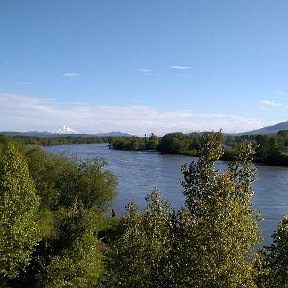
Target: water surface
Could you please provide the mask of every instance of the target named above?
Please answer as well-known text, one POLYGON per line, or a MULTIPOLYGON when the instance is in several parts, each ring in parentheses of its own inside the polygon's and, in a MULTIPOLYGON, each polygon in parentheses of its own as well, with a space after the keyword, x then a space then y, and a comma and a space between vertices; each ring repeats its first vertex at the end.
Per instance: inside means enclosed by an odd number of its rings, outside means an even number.
MULTIPOLYGON (((181 172, 181 165, 194 161, 198 158, 178 155, 162 155, 156 152, 136 152, 113 150, 109 149, 107 144, 84 144, 76 145, 63 145, 44 147, 45 150, 54 153, 63 153, 69 156, 75 155, 82 159, 103 157, 108 161, 109 165, 108 169, 118 177, 118 194, 113 204, 118 216, 125 214, 125 206, 131 199, 135 200, 141 211, 146 205, 144 198, 149 193, 156 187, 159 188, 164 198, 170 202, 177 209, 181 208, 184 204, 184 197, 182 193, 181 181, 183 178, 181 172)), ((288 211, 288 167, 267 166, 257 165, 258 175, 258 179, 254 184, 254 195, 252 199, 252 203, 254 207, 260 210, 264 219, 260 224, 265 239, 263 244, 267 245, 271 243, 271 234, 276 229, 279 222, 288 211)), ((220 160, 217 167, 222 170, 226 168, 226 162, 220 160)))

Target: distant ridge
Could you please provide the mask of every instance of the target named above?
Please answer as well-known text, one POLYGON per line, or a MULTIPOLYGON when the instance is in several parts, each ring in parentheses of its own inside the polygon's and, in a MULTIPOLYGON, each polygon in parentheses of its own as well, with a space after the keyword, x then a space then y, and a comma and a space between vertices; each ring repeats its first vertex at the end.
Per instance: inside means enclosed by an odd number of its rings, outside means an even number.
POLYGON ((94 134, 94 136, 101 137, 132 137, 132 135, 130 134, 117 131, 117 132, 101 133, 94 134))
POLYGON ((63 137, 67 136, 80 137, 101 137, 105 138, 112 137, 130 137, 134 136, 130 134, 117 131, 117 132, 97 133, 98 134, 79 133, 76 131, 78 133, 72 133, 68 130, 71 133, 61 133, 60 134, 60 129, 56 131, 59 131, 58 133, 54 133, 46 131, 41 132, 39 131, 29 131, 25 132, 9 131, 4 131, 0 132, 0 134, 2 134, 13 137, 16 136, 20 136, 41 137, 63 137))
POLYGON ((281 130, 288 130, 288 121, 284 122, 281 122, 271 126, 267 126, 256 130, 254 130, 247 132, 240 133, 237 135, 249 135, 266 134, 276 134, 281 130))

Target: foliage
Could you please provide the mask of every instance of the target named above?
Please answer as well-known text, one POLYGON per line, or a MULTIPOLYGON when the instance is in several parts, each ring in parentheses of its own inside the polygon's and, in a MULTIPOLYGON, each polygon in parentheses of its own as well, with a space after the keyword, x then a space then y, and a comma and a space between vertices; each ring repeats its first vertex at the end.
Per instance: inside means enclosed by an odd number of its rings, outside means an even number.
POLYGON ((96 208, 104 212, 110 204, 116 193, 117 179, 112 173, 103 169, 108 165, 107 162, 102 159, 88 159, 81 161, 67 161, 60 166, 56 185, 60 205, 67 207, 72 207, 75 203, 86 208, 96 208))
MULTIPOLYGON (((32 148, 0 135, 1 158, 0 165, 0 287, 169 287, 257 287, 287 287, 288 215, 283 219, 274 235, 274 244, 264 248, 256 256, 252 247, 261 240, 258 224, 259 214, 251 208, 252 184, 256 177, 256 171, 251 164, 253 155, 257 161, 286 164, 288 131, 281 131, 277 135, 228 137, 218 133, 189 134, 177 133, 162 138, 159 147, 164 143, 183 154, 199 155, 199 161, 181 167, 184 178, 182 183, 186 201, 184 207, 177 212, 165 201, 161 199, 160 192, 156 190, 146 197, 147 208, 140 214, 132 201, 128 206, 126 216, 120 219, 108 217, 103 214, 116 192, 116 179, 106 168, 107 163, 101 159, 84 160, 69 159, 61 155, 51 155, 37 148, 32 148), (221 172, 215 168, 216 162, 224 156, 235 159, 221 172)), ((160 140, 153 133, 148 139, 133 137, 129 145, 143 149, 155 147, 160 140)))
POLYGON ((59 206, 71 207, 75 202, 87 208, 95 208, 104 211, 110 203, 116 194, 117 180, 115 176, 110 172, 106 168, 108 164, 104 159, 94 159, 80 160, 76 158, 70 159, 62 155, 53 155, 45 152, 37 147, 29 150, 26 154, 27 161, 29 165, 29 169, 32 176, 35 181, 37 193, 41 198, 41 207, 53 210, 57 210, 59 206))
POLYGON ((23 271, 30 262, 32 253, 40 237, 38 227, 34 219, 39 205, 39 199, 36 195, 34 184, 29 175, 27 164, 12 144, 8 144, 3 147, 0 162, 0 250, 0 274, 2 279, 6 278, 11 279, 17 277, 20 272, 23 271))
POLYGON ((274 239, 273 244, 260 250, 260 255, 264 263, 263 265, 266 270, 266 273, 262 273, 258 279, 259 283, 259 287, 263 287, 288 288, 288 215, 286 215, 279 224, 278 229, 274 232, 272 236, 274 239))
POLYGON ((12 138, 27 145, 31 145, 38 146, 40 145, 45 146, 59 145, 78 144, 91 144, 108 143, 108 142, 110 138, 95 137, 91 136, 92 137, 79 135, 77 136, 62 136, 58 137, 52 136, 41 137, 33 136, 15 136, 12 138))
POLYGON ((1 145, 6 144, 6 145, 10 142, 10 138, 8 136, 1 134, 0 135, 0 144, 3 144, 1 145))
POLYGON ((100 217, 93 211, 80 208, 76 206, 71 209, 60 209, 55 218, 55 233, 48 242, 51 251, 45 256, 45 254, 39 258, 41 268, 36 276, 38 287, 95 287, 102 272, 102 261, 101 244, 96 236, 97 228, 94 221, 100 217))
POLYGON ((171 133, 167 134, 162 138, 158 148, 159 151, 164 154, 179 154, 193 156, 198 156, 198 152, 201 146, 201 134, 198 133, 184 134, 180 132, 176 132, 178 133, 171 133))
POLYGON ((120 138, 114 138, 109 141, 109 147, 113 149, 130 151, 134 151, 143 150, 139 148, 145 146, 144 141, 144 139, 140 139, 136 137, 122 137, 120 138))
POLYGON ((218 133, 209 133, 204 136, 204 145, 200 152, 200 157, 197 164, 191 163, 189 167, 185 166, 181 169, 184 175, 183 186, 187 210, 185 214, 186 218, 182 233, 184 238, 180 243, 185 243, 181 251, 186 251, 184 255, 189 266, 185 263, 181 266, 186 268, 182 273, 188 275, 194 275, 191 280, 195 287, 254 287, 252 261, 254 254, 252 249, 254 244, 260 242, 258 223, 259 215, 252 210, 250 202, 252 194, 252 183, 255 179, 255 170, 251 164, 253 151, 250 144, 240 147, 236 161, 228 165, 227 170, 222 173, 215 169, 215 164, 222 154, 221 143, 218 133))
POLYGON ((255 150, 254 161, 270 165, 288 165, 288 135, 287 131, 280 131, 275 135, 245 135, 232 137, 232 136, 226 137, 225 142, 228 146, 223 159, 228 160, 235 158, 233 151, 238 149, 239 144, 247 142, 253 144, 255 150))
POLYGON ((203 136, 203 144, 197 164, 192 162, 189 167, 185 164, 182 169, 184 177, 183 186, 186 199, 186 207, 176 213, 167 202, 160 199, 160 194, 156 191, 146 198, 148 205, 144 213, 140 215, 132 204, 128 205, 128 214, 123 220, 124 232, 112 245, 106 261, 108 287, 250 287, 256 287, 253 277, 253 245, 260 241, 259 230, 257 223, 259 215, 252 210, 250 202, 252 194, 252 183, 255 178, 255 171, 251 163, 253 151, 251 145, 241 147, 236 160, 228 166, 227 170, 222 173, 215 169, 215 163, 221 156, 223 152, 221 148, 221 135, 217 133, 208 133, 203 136))
POLYGON ((159 143, 158 137, 153 133, 152 132, 148 140, 145 133, 145 137, 141 138, 142 137, 130 137, 112 138, 109 142, 109 147, 112 149, 122 150, 131 151, 139 151, 152 150, 156 150, 158 146, 158 141, 159 143))
POLYGON ((187 136, 180 132, 176 133, 174 133, 166 134, 161 140, 161 142, 159 146, 159 150, 161 153, 168 154, 184 154, 184 152, 188 150, 189 145, 187 136))
POLYGON ((173 210, 167 202, 161 200, 159 191, 155 190, 150 194, 146 198, 148 205, 145 211, 142 215, 138 213, 136 208, 135 203, 131 202, 127 207, 128 212, 122 221, 122 226, 123 233, 118 240, 114 242, 107 257, 106 266, 107 271, 104 283, 104 287, 173 287, 175 275, 173 273, 173 263, 170 261, 172 257, 172 235, 170 234, 173 230, 171 226, 175 217, 173 210))
POLYGON ((58 205, 58 196, 56 182, 59 175, 59 169, 62 163, 66 163, 68 161, 63 157, 59 156, 55 156, 46 152, 39 148, 34 148, 27 151, 25 155, 28 165, 30 174, 34 180, 37 193, 40 197, 41 201, 41 208, 47 208, 50 210, 55 210, 58 205))
MULTIPOLYGON (((220 159, 225 160, 235 160, 237 156, 237 151, 242 143, 251 143, 255 150, 254 161, 271 165, 288 165, 288 132, 284 130, 277 133, 277 135, 243 135, 239 136, 229 135, 221 135, 222 145, 224 152, 220 159)), ((169 133, 167 134, 156 142, 156 136, 152 133, 148 140, 145 138, 130 137, 132 138, 115 138, 110 140, 110 148, 114 149, 138 151, 141 150, 156 150, 164 154, 179 154, 193 156, 199 156, 201 146, 202 136, 208 133, 198 133, 184 134, 180 132, 175 133, 169 133)))
MULTIPOLYGON (((109 147, 113 149, 134 151, 157 150, 164 154, 179 154, 193 156, 198 156, 201 145, 201 138, 204 133, 198 133, 184 134, 180 132, 175 133, 170 133, 161 138, 159 138, 152 133, 149 137, 121 137, 91 137, 80 135, 74 136, 48 137, 14 136, 14 139, 23 143, 36 146, 41 145, 47 146, 50 145, 84 144, 101 143, 109 143, 109 147)), ((270 165, 288 165, 288 130, 283 130, 274 135, 275 134, 263 135, 223 135, 224 153, 221 158, 224 160, 234 160, 236 156, 235 152, 241 143, 252 143, 256 147, 255 150, 254 161, 270 165)), ((2 135, 1 134, 0 141, 6 141, 7 137, 2 135)))
MULTIPOLYGON (((116 193, 117 178, 106 169, 107 163, 101 159, 82 160, 70 159, 62 155, 52 155, 38 148, 29 147, 3 136, 1 140, 3 150, 0 161, 0 210, 1 214, 0 233, 0 252, 1 284, 10 287, 95 287, 102 272, 102 256, 105 245, 97 239, 98 232, 104 229, 112 229, 104 223, 111 220, 104 215, 100 216, 116 193), (17 146, 25 156, 25 161, 13 147, 17 146), (12 232, 6 227, 13 223, 12 232), (29 173, 37 185, 29 178, 29 173), (60 208, 63 204, 66 208, 60 208), (11 193, 7 193, 10 188, 11 193), (7 240, 12 240, 7 244, 7 240)), ((113 219, 113 223, 118 219, 113 219)))
POLYGON ((159 140, 157 136, 153 133, 151 133, 150 138, 149 136, 148 141, 145 142, 145 149, 148 150, 157 150, 158 144, 159 144, 159 140))

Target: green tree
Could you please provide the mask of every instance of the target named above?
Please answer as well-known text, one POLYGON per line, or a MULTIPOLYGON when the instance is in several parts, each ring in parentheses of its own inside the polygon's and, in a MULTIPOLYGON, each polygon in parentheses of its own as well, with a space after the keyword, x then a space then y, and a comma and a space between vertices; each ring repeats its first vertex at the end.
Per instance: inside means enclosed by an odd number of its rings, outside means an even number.
POLYGON ((28 151, 25 155, 28 165, 30 174, 34 181, 37 193, 40 197, 41 201, 41 208, 48 208, 49 210, 53 210, 57 208, 58 203, 58 199, 56 181, 57 177, 59 177, 58 171, 62 164, 68 161, 63 157, 50 154, 38 148, 33 148, 28 151))
POLYGON ((279 224, 277 230, 273 233, 272 237, 274 238, 273 243, 269 246, 263 248, 259 253, 263 261, 262 264, 263 265, 262 269, 266 269, 266 273, 264 273, 258 278, 259 282, 259 287, 263 287, 288 288, 288 215, 286 215, 279 224))
POLYGON ((186 285, 190 283, 194 287, 256 287, 253 278, 253 266, 252 261, 255 256, 253 252, 253 246, 261 240, 260 233, 257 222, 260 218, 257 212, 251 208, 252 184, 256 176, 255 168, 251 164, 253 152, 251 144, 243 145, 239 148, 237 158, 233 163, 229 164, 227 169, 222 173, 215 168, 215 164, 223 154, 219 133, 209 133, 204 136, 204 144, 200 152, 200 158, 196 164, 192 162, 189 167, 183 166, 182 171, 184 175, 183 187, 186 198, 186 211, 182 217, 183 227, 181 231, 183 239, 180 239, 180 251, 184 252, 180 260, 184 260, 181 278, 188 277, 186 285))
POLYGON ((102 272, 102 256, 101 247, 102 245, 95 235, 97 231, 97 221, 101 221, 99 215, 94 211, 81 208, 76 205, 70 209, 60 209, 55 216, 55 235, 51 235, 51 239, 46 243, 50 250, 47 254, 39 257, 40 268, 36 277, 37 287, 54 288, 59 287, 94 287, 99 282, 99 278, 102 272))
POLYGON ((106 274, 104 286, 108 287, 173 287, 175 275, 173 272, 173 264, 171 260, 173 253, 171 241, 173 242, 174 238, 171 234, 173 230, 171 226, 175 217, 174 211, 166 201, 161 200, 159 190, 155 190, 145 198, 148 204, 143 214, 138 213, 134 202, 129 203, 127 207, 128 212, 122 221, 120 230, 124 231, 118 240, 114 242, 107 257, 106 266, 106 274))
POLYGON ((208 133, 203 136, 203 143, 198 162, 183 166, 182 170, 184 177, 183 186, 186 199, 184 208, 176 213, 165 201, 161 200, 158 193, 154 192, 147 198, 148 206, 143 214, 138 213, 133 206, 129 206, 129 214, 123 219, 124 231, 121 237, 111 247, 111 251, 108 256, 107 267, 109 283, 108 287, 230 287, 255 287, 253 261, 254 257, 253 246, 261 240, 260 233, 258 226, 259 214, 251 208, 252 184, 256 176, 255 170, 251 164, 253 150, 250 144, 240 147, 236 160, 228 166, 224 172, 220 172, 215 168, 215 164, 223 154, 221 147, 221 133, 208 133))
POLYGON ((147 143, 146 141, 145 148, 148 150, 156 150, 158 145, 158 137, 153 133, 151 133, 150 138, 149 136, 147 143))
POLYGON ((2 148, 0 163, 0 274, 2 279, 8 278, 9 279, 16 278, 19 273, 24 270, 30 262, 35 246, 40 239, 40 234, 34 219, 39 205, 39 199, 35 191, 34 184, 29 175, 27 164, 21 156, 15 149, 13 145, 9 144, 2 148))
POLYGON ((59 200, 60 205, 67 207, 72 207, 75 203, 86 208, 96 208, 102 211, 105 211, 116 194, 117 178, 110 172, 104 169, 109 164, 102 159, 89 159, 78 162, 76 158, 74 161, 67 161, 62 163, 58 169, 58 175, 56 183, 59 200))
POLYGON ((164 154, 183 154, 188 150, 189 146, 189 137, 180 132, 176 132, 178 133, 170 133, 165 135, 161 140, 161 142, 159 146, 159 151, 164 154))

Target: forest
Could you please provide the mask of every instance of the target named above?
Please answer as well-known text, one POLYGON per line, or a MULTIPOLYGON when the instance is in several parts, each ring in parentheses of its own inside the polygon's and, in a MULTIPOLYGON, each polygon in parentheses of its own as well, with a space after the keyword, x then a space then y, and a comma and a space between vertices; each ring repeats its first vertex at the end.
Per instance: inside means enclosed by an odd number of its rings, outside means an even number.
POLYGON ((252 162, 259 141, 267 142, 267 153, 257 154, 267 158, 272 148, 280 147, 277 153, 285 153, 287 133, 282 132, 275 136, 243 138, 238 142, 233 138, 225 138, 220 132, 188 136, 195 137, 194 146, 190 146, 186 136, 180 134, 164 136, 160 141, 154 134, 144 141, 145 147, 163 149, 171 139, 178 140, 179 147, 186 147, 180 153, 195 150, 199 160, 182 166, 183 179, 182 183, 185 205, 180 210, 176 210, 161 196, 161 192, 156 189, 146 196, 147 206, 141 214, 133 201, 126 204, 127 213, 122 217, 112 217, 109 213, 112 202, 117 193, 117 179, 107 168, 107 163, 102 159, 83 160, 50 154, 42 150, 39 143, 28 145, 14 138, 0 135, 0 287, 168 287, 288 287, 288 216, 283 218, 273 236, 274 242, 269 246, 256 249, 254 245, 261 244, 262 238, 258 224, 262 215, 250 205, 253 193, 252 184, 258 174, 252 162), (224 156, 227 146, 233 147, 233 156, 225 171, 218 171, 215 167, 216 162, 224 156))
MULTIPOLYGON (((224 151, 223 155, 221 156, 221 160, 226 160, 230 161, 234 159, 238 148, 242 143, 250 143, 253 145, 255 154, 253 161, 269 165, 279 165, 288 166, 288 130, 283 130, 274 135, 244 135, 240 136, 220 134, 222 141, 222 147, 224 151)), ((127 150, 132 150, 137 151, 142 150, 155 150, 165 154, 178 154, 192 156, 199 156, 201 145, 201 140, 204 133, 196 133, 186 134, 180 132, 170 133, 162 137, 157 137, 152 133, 150 137, 139 138, 135 137, 127 138, 116 138, 108 140, 112 149, 127 150)))

